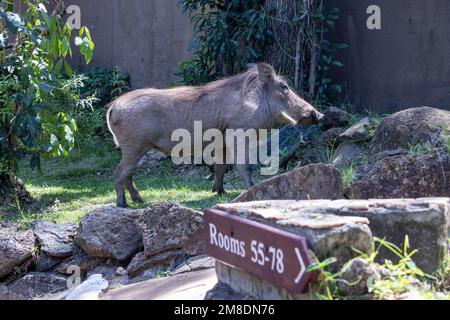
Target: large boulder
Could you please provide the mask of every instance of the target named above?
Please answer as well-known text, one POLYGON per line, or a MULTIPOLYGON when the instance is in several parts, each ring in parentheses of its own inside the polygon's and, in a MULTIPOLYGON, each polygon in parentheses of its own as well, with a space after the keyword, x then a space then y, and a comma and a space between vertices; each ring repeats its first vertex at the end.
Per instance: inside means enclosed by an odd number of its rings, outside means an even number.
POLYGON ((127 269, 128 274, 133 277, 137 276, 147 270, 157 266, 162 266, 171 269, 177 259, 183 255, 183 251, 179 249, 171 250, 147 257, 144 252, 140 252, 135 255, 128 266, 127 269))
POLYGON ((236 198, 233 202, 241 202, 263 200, 281 200, 285 199, 294 200, 319 199, 338 199, 343 197, 343 190, 342 179, 339 171, 331 165, 317 164, 313 164, 304 167, 298 168, 290 172, 269 179, 251 188, 236 198))
POLYGON ((37 221, 34 229, 34 233, 40 245, 40 251, 44 253, 48 256, 56 258, 65 258, 72 255, 73 251, 73 237, 78 227, 74 224, 69 223, 63 224, 55 224, 44 221, 37 221))
POLYGON ((1 278, 9 274, 15 266, 19 266, 31 258, 35 243, 35 238, 32 230, 20 231, 15 224, 7 223, 0 223, 0 278, 1 278))
POLYGON ((42 296, 48 294, 57 292, 65 290, 67 288, 66 285, 67 279, 65 277, 51 273, 32 272, 28 274, 11 284, 8 288, 8 296, 9 300, 27 300, 42 296))
POLYGON ((142 248, 142 237, 137 226, 136 221, 142 215, 142 210, 132 210, 110 207, 93 210, 81 219, 75 241, 88 254, 94 257, 109 258, 113 258, 120 261, 124 261, 129 259, 142 248))
POLYGON ((327 129, 339 127, 346 127, 351 119, 351 115, 347 112, 341 109, 335 107, 331 107, 324 111, 324 116, 321 121, 325 129, 327 129))
POLYGON ((422 107, 405 110, 384 118, 380 123, 375 132, 369 148, 369 156, 372 157, 383 151, 400 148, 407 149, 412 145, 427 143, 431 145, 436 145, 441 138, 441 134, 448 135, 450 132, 450 112, 443 110, 427 107, 422 107))
POLYGON ((148 257, 171 250, 182 249, 185 254, 189 256, 199 255, 204 252, 203 225, 203 217, 201 213, 191 209, 183 207, 175 203, 167 202, 163 202, 151 206, 147 208, 139 219, 138 224, 139 230, 142 235, 145 255, 148 257))
POLYGON ((356 163, 360 161, 365 157, 366 153, 364 148, 361 144, 353 142, 347 142, 340 145, 334 154, 334 158, 332 164, 338 168, 342 169, 356 163))
POLYGON ((338 142, 341 143, 349 141, 356 142, 364 142, 370 140, 372 137, 373 132, 376 125, 374 121, 370 117, 366 117, 356 123, 342 133, 338 138, 338 142))
POLYGON ((407 155, 392 157, 387 157, 374 164, 368 171, 363 178, 353 183, 350 188, 350 197, 356 199, 368 199, 375 198, 380 199, 387 198, 409 198, 432 197, 448 197, 450 194, 450 155, 436 153, 418 156, 407 155))

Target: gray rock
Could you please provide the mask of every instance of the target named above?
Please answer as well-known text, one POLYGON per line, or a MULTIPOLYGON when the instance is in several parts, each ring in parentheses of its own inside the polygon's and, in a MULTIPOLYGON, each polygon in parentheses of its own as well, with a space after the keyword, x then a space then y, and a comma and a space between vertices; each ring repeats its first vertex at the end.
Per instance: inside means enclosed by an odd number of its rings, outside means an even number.
POLYGON ((65 300, 98 300, 99 296, 102 291, 108 287, 109 282, 103 278, 101 274, 93 274, 85 281, 78 286, 71 292, 65 297, 65 300))
POLYGON ((205 300, 253 300, 256 298, 253 298, 245 294, 235 292, 227 285, 220 282, 210 290, 206 293, 204 301, 205 300))
POLYGON ((0 284, 0 301, 3 300, 8 300, 8 289, 6 285, 2 284, 0 284))
POLYGON ((338 141, 340 134, 345 130, 342 128, 332 128, 328 130, 321 133, 317 138, 313 139, 313 143, 308 147, 301 148, 301 153, 299 162, 297 167, 301 167, 305 165, 316 163, 329 163, 333 152, 339 145, 338 141))
POLYGON ((78 231, 75 239, 77 244, 90 256, 106 258, 113 258, 122 261, 129 259, 142 248, 142 237, 136 225, 137 219, 142 215, 142 210, 132 210, 109 207, 93 210, 81 219, 78 231))
POLYGON ((450 195, 450 156, 445 154, 434 154, 415 156, 409 155, 394 157, 386 157, 370 167, 368 171, 361 179, 354 182, 350 187, 350 191, 349 196, 354 199, 370 199, 374 198, 379 199, 402 198, 439 197, 446 197, 450 195))
POLYGON ((40 253, 35 262, 37 271, 42 272, 47 271, 51 269, 62 262, 63 260, 59 258, 52 257, 45 253, 40 253))
POLYGON ((328 129, 338 127, 345 127, 347 126, 349 122, 351 117, 349 113, 341 109, 335 107, 331 107, 324 111, 324 116, 321 121, 325 129, 328 129))
POLYGON ((31 258, 35 244, 35 239, 32 230, 20 231, 15 224, 0 222, 0 278, 1 278, 9 274, 15 266, 19 266, 31 258))
POLYGON ((175 268, 171 273, 171 275, 181 274, 182 273, 195 271, 207 269, 214 268, 215 264, 215 259, 210 257, 206 255, 201 255, 199 256, 189 258, 186 262, 185 262, 175 268))
POLYGON ((398 148, 409 149, 409 146, 424 143, 435 145, 440 141, 442 135, 448 135, 450 132, 450 111, 427 107, 423 107, 405 110, 384 118, 378 126, 370 145, 369 150, 369 158, 384 151, 398 148))
POLYGON ((74 254, 70 257, 63 260, 62 263, 57 266, 54 271, 61 274, 65 275, 69 275, 73 273, 70 269, 76 267, 80 269, 81 276, 85 276, 89 270, 94 268, 99 265, 104 264, 106 259, 102 258, 91 257, 85 253, 81 248, 75 247, 74 254))
POLYGON ((216 273, 219 280, 219 284, 225 285, 228 290, 224 292, 212 292, 208 293, 206 297, 210 299, 217 296, 222 297, 224 293, 226 298, 231 300, 238 299, 242 297, 246 300, 311 300, 314 296, 310 294, 298 294, 277 286, 268 281, 256 276, 218 261, 216 263, 216 273))
POLYGON ((220 204, 216 206, 219 210, 243 216, 248 219, 252 220, 305 237, 307 241, 309 249, 313 251, 317 258, 322 260, 333 257, 338 261, 329 267, 337 271, 349 260, 360 255, 356 252, 363 252, 370 253, 372 249, 372 235, 368 225, 368 219, 361 217, 346 217, 335 215, 320 209, 320 204, 326 204, 330 202, 325 200, 310 200, 308 201, 262 201, 226 204, 220 204))
POLYGON ((144 212, 139 221, 138 226, 143 238, 145 256, 150 257, 168 251, 182 249, 187 256, 194 256, 204 253, 203 224, 203 218, 201 213, 191 209, 183 207, 175 203, 166 202, 149 206, 144 212))
POLYGON ((347 142, 340 145, 336 151, 334 157, 332 164, 338 168, 342 169, 356 163, 362 159, 363 159, 365 155, 365 151, 361 144, 351 142, 347 142))
POLYGON ((361 258, 351 259, 343 268, 339 278, 338 287, 341 294, 345 296, 361 296, 369 293, 368 281, 378 281, 387 275, 388 271, 377 264, 372 264, 361 258))
POLYGON ((343 132, 338 138, 338 142, 341 143, 349 141, 356 142, 364 142, 372 138, 372 134, 376 126, 374 122, 368 117, 361 120, 343 132))
POLYGON ((60 258, 65 258, 72 255, 73 249, 73 238, 75 234, 77 227, 75 224, 68 223, 64 224, 55 224, 44 221, 38 221, 35 226, 34 233, 41 247, 41 251, 51 257, 60 258))
POLYGON ((66 285, 67 278, 62 276, 51 273, 32 272, 25 275, 24 277, 17 280, 8 287, 9 295, 9 300, 29 300, 43 295, 57 292, 65 290, 67 288, 66 285))
POLYGON ((170 250, 165 252, 148 257, 146 256, 144 252, 140 252, 133 257, 127 268, 127 271, 130 276, 135 277, 149 269, 151 269, 156 266, 160 267, 163 266, 170 268, 174 263, 176 259, 183 255, 183 250, 170 250))
MULTIPOLYGON (((412 258, 418 267, 429 274, 437 270, 448 254, 448 211, 450 207, 450 198, 425 198, 416 200, 404 199, 345 201, 338 201, 314 210, 328 212, 338 215, 366 217, 370 222, 370 228, 374 236, 383 239, 403 248, 405 237, 408 236, 410 245, 409 253, 417 249, 418 251, 412 258)), ((398 262, 398 257, 392 253, 389 249, 382 247, 376 261, 382 264, 386 258, 398 262)))
POLYGON ((294 200, 317 199, 338 199, 343 197, 343 190, 342 179, 339 170, 330 165, 315 164, 295 169, 292 171, 267 180, 251 188, 232 201, 239 202, 265 200, 271 200, 290 199, 294 200))

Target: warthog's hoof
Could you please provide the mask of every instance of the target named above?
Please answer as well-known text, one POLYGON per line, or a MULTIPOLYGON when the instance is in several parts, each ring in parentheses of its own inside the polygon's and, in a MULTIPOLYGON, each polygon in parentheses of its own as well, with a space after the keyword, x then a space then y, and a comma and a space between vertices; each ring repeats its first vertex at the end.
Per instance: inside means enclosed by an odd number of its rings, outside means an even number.
POLYGON ((213 187, 212 191, 214 194, 214 192, 218 194, 219 195, 223 195, 227 194, 227 193, 223 187, 213 187))
POLYGON ((144 203, 144 199, 139 195, 135 196, 132 196, 132 201, 136 203, 144 203))
POLYGON ((129 208, 128 204, 125 202, 117 202, 116 205, 118 208, 129 208))

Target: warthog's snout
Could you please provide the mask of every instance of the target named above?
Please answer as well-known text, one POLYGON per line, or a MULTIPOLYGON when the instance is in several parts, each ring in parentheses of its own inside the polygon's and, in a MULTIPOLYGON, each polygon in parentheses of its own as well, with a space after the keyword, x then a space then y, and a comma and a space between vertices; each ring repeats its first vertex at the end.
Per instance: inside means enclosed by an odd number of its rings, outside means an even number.
POLYGON ((314 121, 315 124, 319 123, 323 118, 324 116, 325 115, 317 111, 313 111, 313 115, 314 121))

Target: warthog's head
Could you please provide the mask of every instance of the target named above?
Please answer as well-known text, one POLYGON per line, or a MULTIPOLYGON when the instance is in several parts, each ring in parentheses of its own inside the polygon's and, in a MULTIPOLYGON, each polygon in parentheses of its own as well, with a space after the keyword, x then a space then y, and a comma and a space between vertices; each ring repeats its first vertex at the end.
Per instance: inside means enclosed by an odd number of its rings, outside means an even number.
POLYGON ((263 83, 266 90, 268 103, 271 113, 275 116, 278 123, 301 124, 306 125, 310 125, 318 123, 323 118, 323 114, 319 112, 311 105, 300 97, 292 90, 289 87, 286 80, 282 77, 277 75, 272 66, 262 63, 257 65, 259 76, 259 80, 263 83))

